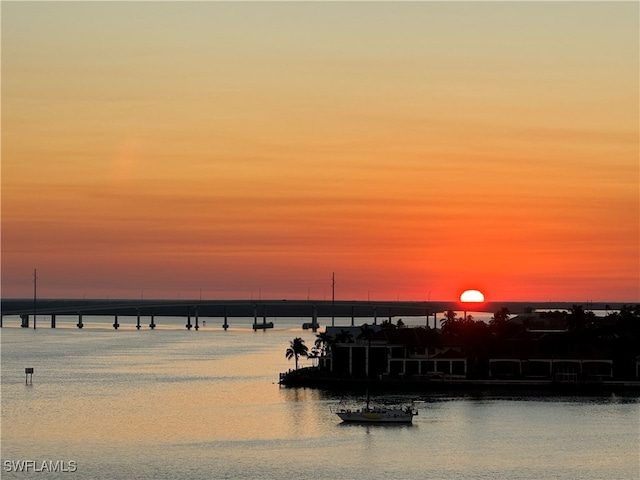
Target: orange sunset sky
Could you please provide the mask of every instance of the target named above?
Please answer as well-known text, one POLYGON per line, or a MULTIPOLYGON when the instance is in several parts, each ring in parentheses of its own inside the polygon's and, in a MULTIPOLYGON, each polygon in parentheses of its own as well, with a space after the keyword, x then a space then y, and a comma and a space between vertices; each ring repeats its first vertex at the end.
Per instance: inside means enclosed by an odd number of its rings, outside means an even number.
POLYGON ((331 273, 336 272, 336 299, 454 300, 464 288, 480 288, 489 300, 640 301, 639 2, 283 2, 1 2, 2 33, 2 297, 29 297, 33 291, 33 269, 38 268, 38 296, 74 298, 331 298, 331 273))

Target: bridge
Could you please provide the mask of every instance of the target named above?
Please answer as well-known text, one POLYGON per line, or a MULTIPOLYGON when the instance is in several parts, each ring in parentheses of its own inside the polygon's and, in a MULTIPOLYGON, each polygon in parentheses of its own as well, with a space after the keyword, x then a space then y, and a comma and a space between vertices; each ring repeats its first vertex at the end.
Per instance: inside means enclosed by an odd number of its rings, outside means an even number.
POLYGON ((373 318, 375 322, 401 316, 424 317, 427 323, 431 317, 448 310, 483 312, 493 313, 506 306, 512 314, 522 313, 525 309, 544 310, 568 310, 576 303, 589 310, 619 309, 622 304, 618 302, 609 303, 551 302, 485 302, 480 304, 455 301, 391 301, 273 300, 197 300, 190 299, 176 300, 143 300, 123 299, 119 300, 73 299, 1 299, 0 304, 0 328, 5 316, 20 316, 23 327, 29 327, 29 317, 46 316, 51 317, 50 328, 56 328, 56 316, 78 316, 78 329, 83 327, 83 315, 114 317, 114 329, 119 327, 118 316, 137 317, 136 328, 141 329, 141 317, 150 317, 150 328, 156 328, 155 317, 183 317, 187 319, 185 327, 198 329, 200 318, 224 318, 223 328, 228 328, 228 318, 239 317, 254 317, 254 329, 269 328, 268 317, 299 317, 311 319, 311 328, 317 327, 318 317, 337 319, 350 319, 351 325, 355 325, 355 318, 373 318))

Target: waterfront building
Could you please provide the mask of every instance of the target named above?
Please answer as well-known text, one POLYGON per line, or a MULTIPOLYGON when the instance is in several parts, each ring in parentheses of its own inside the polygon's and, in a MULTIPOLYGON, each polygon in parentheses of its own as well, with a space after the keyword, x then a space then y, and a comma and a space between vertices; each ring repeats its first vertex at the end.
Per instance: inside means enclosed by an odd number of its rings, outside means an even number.
MULTIPOLYGON (((614 342, 581 332, 570 331, 565 328, 546 328, 537 319, 534 328, 526 328, 514 321, 510 335, 498 335, 487 327, 478 330, 482 334, 466 335, 454 335, 428 327, 398 327, 389 323, 362 327, 327 327, 325 335, 331 344, 319 361, 319 368, 335 378, 410 379, 414 381, 441 379, 503 379, 546 380, 562 382, 583 381, 595 382, 624 377, 629 368, 613 350, 614 342)), ((631 358, 633 374, 629 379, 640 380, 640 356, 631 358)))

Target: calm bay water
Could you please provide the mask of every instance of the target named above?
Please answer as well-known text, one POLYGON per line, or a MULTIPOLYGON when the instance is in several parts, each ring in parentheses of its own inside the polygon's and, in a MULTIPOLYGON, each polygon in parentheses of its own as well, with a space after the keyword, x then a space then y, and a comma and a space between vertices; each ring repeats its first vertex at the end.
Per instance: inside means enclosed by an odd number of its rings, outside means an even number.
POLYGON ((85 329, 75 329, 76 318, 57 317, 58 329, 49 329, 47 319, 39 319, 38 330, 18 328, 19 320, 5 317, 1 337, 2 398, 1 450, 3 478, 154 479, 288 479, 292 478, 371 479, 630 479, 640 478, 640 402, 636 397, 513 397, 407 394, 381 397, 380 402, 415 401, 419 411, 412 426, 377 426, 343 425, 329 410, 345 397, 311 389, 284 389, 277 385, 278 373, 294 367, 283 355, 291 339, 300 335, 311 348, 315 335, 299 328, 305 319, 276 319, 274 330, 253 332, 250 328, 253 319, 229 319, 233 328, 223 332, 220 319, 210 319, 198 332, 184 329, 185 319, 156 319, 160 326, 152 332, 143 320, 143 330, 135 330, 135 319, 120 317, 121 330, 112 330, 113 319, 84 317, 85 329), (40 470, 43 462, 58 462, 58 468, 72 468, 75 472, 15 472, 18 463, 31 459, 40 470), (34 367, 33 385, 25 386, 24 367, 34 367))

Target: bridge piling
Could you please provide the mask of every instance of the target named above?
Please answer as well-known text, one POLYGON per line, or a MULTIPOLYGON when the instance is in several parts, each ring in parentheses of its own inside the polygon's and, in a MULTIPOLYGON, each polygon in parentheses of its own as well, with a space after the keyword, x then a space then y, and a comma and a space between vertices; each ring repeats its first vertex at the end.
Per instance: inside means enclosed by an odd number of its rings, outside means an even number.
POLYGON ((199 308, 195 307, 195 327, 194 327, 197 332, 199 329, 199 320, 198 309, 199 308))
POLYGON ((82 329, 84 325, 83 324, 82 317, 82 313, 78 313, 78 322, 76 326, 80 329, 82 329))
POLYGON ((152 330, 155 329, 156 325, 154 322, 154 315, 152 312, 151 317, 151 324, 150 322, 149 326, 152 330))
POLYGON ((113 326, 116 331, 119 328, 120 324, 118 322, 118 315, 116 311, 115 316, 113 326))
POLYGON ((314 333, 317 332, 318 328, 318 322, 317 305, 314 305, 313 307, 312 318, 312 330, 314 333))
POLYGON ((51 327, 52 329, 56 328, 56 316, 57 315, 53 314, 51 316, 51 327))
POLYGON ((140 330, 141 326, 140 321, 140 310, 138 309, 136 309, 137 315, 137 322, 136 326, 137 330, 140 330))
POLYGON ((228 314, 227 307, 225 304, 224 309, 224 318, 223 329, 226 331, 228 328, 229 327, 228 322, 228 314))
POLYGON ((188 309, 187 324, 185 325, 188 330, 191 330, 192 326, 191 321, 191 313, 190 306, 188 309))

